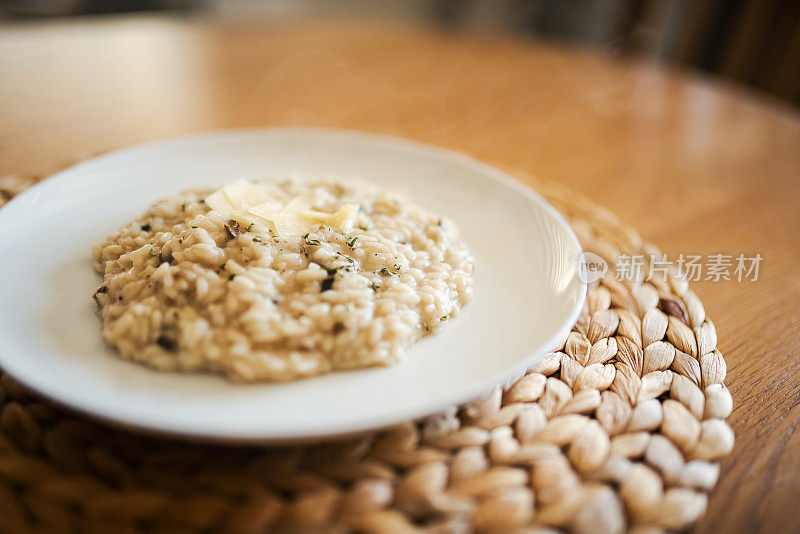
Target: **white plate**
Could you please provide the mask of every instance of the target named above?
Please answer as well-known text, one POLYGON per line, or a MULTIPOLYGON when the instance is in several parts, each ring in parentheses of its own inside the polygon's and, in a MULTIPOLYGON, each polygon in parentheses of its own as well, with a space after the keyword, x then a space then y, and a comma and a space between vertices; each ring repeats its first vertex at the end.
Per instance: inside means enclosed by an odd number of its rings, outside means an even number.
POLYGON ((112 423, 163 433, 231 442, 284 441, 346 434, 380 427, 432 413, 474 398, 499 383, 519 375, 567 335, 583 303, 587 289, 577 276, 580 245, 562 217, 538 195, 494 168, 459 154, 395 138, 352 132, 309 129, 272 129, 215 132, 124 149, 74 166, 28 190, 0 211, 0 366, 23 383, 54 400, 112 423), (358 175, 377 184, 406 191, 418 203, 451 217, 459 226, 476 260, 474 299, 440 334, 423 340, 408 350, 406 361, 393 367, 350 371, 279 385, 237 385, 212 376, 159 373, 119 359, 103 345, 91 295, 102 279, 91 268, 90 246, 143 212, 151 202, 185 188, 221 184, 241 178, 280 176, 292 171, 314 175, 358 175))

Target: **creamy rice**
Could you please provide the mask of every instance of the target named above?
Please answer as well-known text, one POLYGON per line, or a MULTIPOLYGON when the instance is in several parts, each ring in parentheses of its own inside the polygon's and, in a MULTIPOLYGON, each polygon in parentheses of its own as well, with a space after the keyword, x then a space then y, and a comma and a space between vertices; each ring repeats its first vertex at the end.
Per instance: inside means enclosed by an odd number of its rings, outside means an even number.
POLYGON ((392 364, 401 359, 406 349, 421 337, 439 331, 471 299, 473 261, 454 224, 446 218, 413 205, 406 197, 358 182, 288 180, 275 185, 289 196, 312 194, 315 209, 330 213, 349 203, 359 206, 351 229, 346 230, 318 224, 305 235, 276 234, 269 226, 256 223, 247 228, 208 207, 204 200, 211 190, 190 190, 158 201, 143 215, 93 247, 94 267, 105 279, 94 296, 100 308, 104 338, 122 357, 162 370, 202 371, 222 374, 238 381, 285 381, 349 368, 392 364))

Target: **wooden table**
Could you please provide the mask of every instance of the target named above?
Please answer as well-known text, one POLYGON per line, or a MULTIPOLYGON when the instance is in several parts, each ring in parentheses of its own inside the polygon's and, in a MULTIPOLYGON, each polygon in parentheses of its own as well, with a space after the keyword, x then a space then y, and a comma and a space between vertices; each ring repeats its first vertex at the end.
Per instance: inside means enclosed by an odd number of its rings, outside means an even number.
POLYGON ((764 257, 757 282, 704 282, 694 285, 716 325, 729 369, 727 381, 736 403, 730 422, 737 434, 736 449, 723 463, 720 480, 698 531, 800 531, 800 356, 800 277, 796 276, 800 254, 800 119, 797 112, 777 103, 691 75, 665 72, 648 64, 620 63, 592 53, 493 38, 464 38, 417 30, 340 24, 296 27, 230 26, 137 18, 123 20, 7 27, 0 30, 0 173, 42 171, 81 155, 168 136, 215 128, 273 125, 310 125, 353 128, 399 135, 450 148, 555 179, 607 206, 670 254, 760 254, 764 257))

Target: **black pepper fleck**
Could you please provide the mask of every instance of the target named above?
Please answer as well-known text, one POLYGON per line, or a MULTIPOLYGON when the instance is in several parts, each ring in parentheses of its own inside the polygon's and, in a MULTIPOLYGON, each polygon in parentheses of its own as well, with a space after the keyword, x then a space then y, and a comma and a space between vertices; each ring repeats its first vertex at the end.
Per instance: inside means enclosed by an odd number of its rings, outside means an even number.
POLYGON ((98 287, 98 289, 93 293, 92 297, 98 307, 102 306, 101 305, 100 300, 99 302, 98 294, 102 294, 107 293, 108 289, 105 285, 98 287))
POLYGON ((225 232, 230 238, 234 238, 242 234, 242 230, 239 224, 236 220, 230 219, 224 226, 225 232))
POLYGON ((335 279, 334 275, 330 275, 324 279, 321 283, 321 287, 320 292, 324 292, 332 289, 335 279))

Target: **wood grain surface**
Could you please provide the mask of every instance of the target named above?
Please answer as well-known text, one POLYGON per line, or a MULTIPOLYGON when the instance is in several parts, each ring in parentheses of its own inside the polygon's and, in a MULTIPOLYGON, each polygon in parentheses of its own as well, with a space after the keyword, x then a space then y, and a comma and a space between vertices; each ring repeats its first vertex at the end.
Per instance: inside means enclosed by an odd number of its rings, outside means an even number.
POLYGON ((800 276, 800 118, 794 109, 685 73, 670 73, 648 64, 622 62, 569 48, 490 37, 463 37, 416 29, 343 24, 283 27, 230 25, 142 18, 0 27, 0 174, 38 172, 84 155, 154 139, 215 128, 279 125, 306 125, 353 128, 398 135, 469 153, 475 157, 557 180, 609 208, 669 254, 762 254, 758 282, 706 281, 694 285, 717 329, 736 409, 729 420, 737 437, 734 452, 723 462, 720 480, 697 532, 800 532, 800 343, 800 276))

